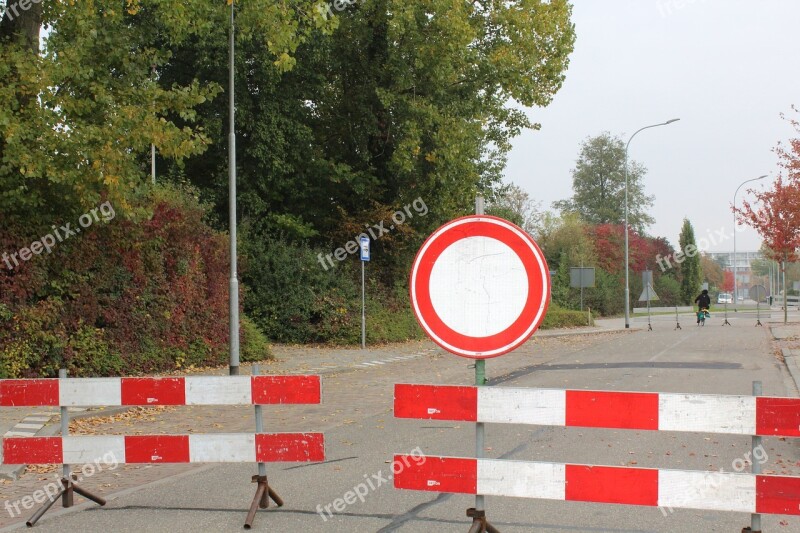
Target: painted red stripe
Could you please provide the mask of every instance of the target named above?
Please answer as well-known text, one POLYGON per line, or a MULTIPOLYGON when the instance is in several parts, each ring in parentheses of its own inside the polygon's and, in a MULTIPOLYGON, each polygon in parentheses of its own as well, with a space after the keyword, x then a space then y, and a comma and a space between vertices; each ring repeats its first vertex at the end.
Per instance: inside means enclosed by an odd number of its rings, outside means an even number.
POLYGON ((658 393, 642 393, 568 390, 566 394, 566 426, 654 430, 658 430, 658 393))
POLYGON ((756 513, 775 514, 800 515, 800 477, 768 476, 756 475, 756 513))
POLYGON ((428 456, 420 457, 405 455, 395 455, 393 464, 394 482, 394 488, 449 493, 456 493, 475 494, 477 490, 477 460, 465 458, 452 458, 428 456))
POLYGON ((125 436, 125 463, 131 464, 138 463, 190 463, 189 440, 189 435, 150 435, 148 436, 125 436))
POLYGON ((252 376, 252 398, 253 404, 261 405, 276 404, 319 404, 321 400, 320 376, 252 376))
POLYGON ((121 378, 121 405, 185 405, 185 379, 181 377, 174 377, 170 378, 121 378))
POLYGON ((0 406, 6 407, 17 406, 59 406, 59 383, 57 379, 9 379, 7 380, 0 380, 0 406))
POLYGON ((477 401, 478 391, 476 387, 395 384, 394 414, 395 418, 406 418, 463 421, 477 421, 477 401))
POLYGON ((757 397, 756 402, 756 430, 758 435, 782 436, 791 437, 800 437, 800 399, 792 398, 757 397))
POLYGON ((63 461, 62 437, 28 437, 18 438, 12 437, 3 439, 3 464, 61 464, 63 461))
POLYGON ((324 461, 324 437, 322 433, 293 433, 265 434, 256 434, 256 461, 261 462, 313 462, 324 461))
POLYGON ((579 501, 622 504, 656 506, 658 501, 658 470, 617 467, 595 466, 566 464, 566 486, 565 499, 571 501, 579 501))

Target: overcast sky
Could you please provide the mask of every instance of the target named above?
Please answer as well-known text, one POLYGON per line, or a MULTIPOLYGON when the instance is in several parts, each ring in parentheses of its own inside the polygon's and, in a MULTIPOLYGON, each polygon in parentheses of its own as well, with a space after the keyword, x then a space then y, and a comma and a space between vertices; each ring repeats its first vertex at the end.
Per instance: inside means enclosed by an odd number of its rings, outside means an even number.
MULTIPOLYGON (((717 236, 724 226, 727 240, 708 247, 712 251, 732 251, 733 217, 730 208, 736 188, 747 179, 769 174, 767 179, 742 187, 736 199, 739 206, 748 186, 770 183, 777 173, 777 159, 772 150, 778 141, 790 139, 794 130, 779 115, 791 113, 790 105, 800 105, 800 30, 800 3, 796 0, 602 0, 576 0, 573 12, 577 38, 564 86, 548 108, 529 110, 529 116, 543 126, 539 132, 527 132, 516 139, 506 172, 506 181, 518 184, 545 207, 571 195, 571 174, 582 140, 607 130, 626 139, 640 127, 680 117, 680 122, 640 132, 631 143, 629 156, 649 169, 645 181, 646 193, 656 196, 652 213, 656 221, 647 233, 666 237, 675 247, 684 215, 692 222, 697 237, 717 236)), ((748 228, 736 235, 736 251, 757 250, 761 244, 757 233, 748 228)))

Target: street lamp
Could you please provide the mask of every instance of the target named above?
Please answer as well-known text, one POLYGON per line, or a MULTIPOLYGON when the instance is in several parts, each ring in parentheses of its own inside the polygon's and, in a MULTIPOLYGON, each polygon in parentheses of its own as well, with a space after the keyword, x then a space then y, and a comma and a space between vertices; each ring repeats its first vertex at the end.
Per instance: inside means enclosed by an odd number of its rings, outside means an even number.
POLYGON ((230 254, 229 305, 229 375, 239 375, 239 348, 239 309, 237 263, 237 232, 236 203, 236 146, 235 123, 235 102, 234 98, 235 76, 234 60, 235 28, 234 2, 231 1, 229 47, 229 220, 230 254))
POLYGON ((629 280, 629 238, 628 215, 628 149, 631 142, 638 133, 646 129, 667 125, 680 120, 679 118, 675 118, 662 123, 646 126, 633 133, 626 144, 625 153, 625 163, 624 167, 625 177, 625 218, 624 222, 625 230, 625 328, 630 328, 630 313, 629 280))
MULTIPOLYGON (((734 213, 734 230, 733 234, 734 242, 733 265, 734 288, 733 295, 734 305, 738 305, 738 282, 736 274, 736 266, 737 262, 736 249, 736 230, 737 224, 735 210, 734 213)), ((768 175, 763 175, 756 178, 747 180, 740 184, 735 191, 733 199, 733 208, 736 209, 736 196, 741 187, 747 183, 760 180, 766 178, 768 175)))

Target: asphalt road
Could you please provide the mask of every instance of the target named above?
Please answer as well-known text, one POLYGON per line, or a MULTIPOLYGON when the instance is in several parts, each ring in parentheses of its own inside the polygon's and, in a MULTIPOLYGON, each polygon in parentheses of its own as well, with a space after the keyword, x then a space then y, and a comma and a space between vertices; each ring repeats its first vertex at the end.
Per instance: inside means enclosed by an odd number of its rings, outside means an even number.
MULTIPOLYGON (((277 407, 267 410, 268 431, 325 430, 327 461, 319 464, 278 464, 269 466, 270 482, 287 504, 258 513, 254 531, 318 532, 337 531, 379 532, 464 532, 470 527, 464 511, 475 503, 471 496, 395 490, 390 482, 391 455, 419 449, 427 454, 471 457, 475 452, 473 424, 393 419, 392 412, 392 384, 397 382, 468 384, 474 379, 468 360, 439 352, 410 362, 358 369, 324 377, 323 405, 311 408, 277 407), (369 478, 374 486, 363 498, 330 517, 321 509, 369 478)), ((752 380, 762 380, 765 395, 796 396, 796 390, 783 365, 774 357, 767 329, 748 326, 721 327, 715 319, 702 328, 685 322, 681 331, 659 319, 654 330, 535 340, 514 353, 486 362, 492 386, 500 386, 738 394, 750 394, 752 380)), ((42 531, 147 531, 157 532, 240 531, 255 488, 249 481, 256 468, 250 465, 205 465, 147 484, 114 492, 104 509, 88 503, 69 510, 53 509, 36 527, 42 531)), ((750 449, 750 437, 679 433, 499 425, 487 425, 486 457, 681 469, 732 471, 732 462, 750 449)), ((749 514, 675 510, 671 513, 648 507, 488 497, 487 516, 501 532, 584 532, 739 531, 750 524, 749 514)), ((762 468, 779 474, 800 475, 800 442, 764 439, 769 461, 762 468)), ((763 516, 764 532, 800 532, 800 517, 763 516)), ((225 427, 226 413, 217 420, 225 427)))

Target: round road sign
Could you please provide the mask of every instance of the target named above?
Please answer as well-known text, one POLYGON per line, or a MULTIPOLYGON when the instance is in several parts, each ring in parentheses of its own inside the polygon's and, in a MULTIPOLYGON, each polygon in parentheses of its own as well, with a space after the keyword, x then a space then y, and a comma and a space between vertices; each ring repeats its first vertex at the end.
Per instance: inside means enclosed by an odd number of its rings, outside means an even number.
POLYGON ((549 271, 543 254, 533 239, 519 227, 501 218, 485 215, 475 215, 455 219, 436 230, 422 245, 413 263, 410 281, 410 296, 414 312, 421 326, 430 338, 443 348, 457 355, 475 359, 486 359, 510 352, 525 342, 540 325, 545 315, 550 299, 549 271))

